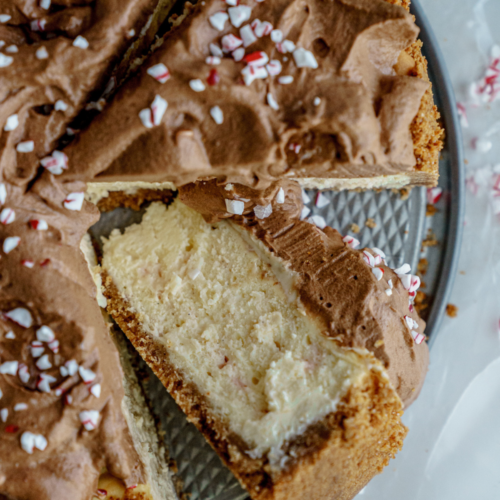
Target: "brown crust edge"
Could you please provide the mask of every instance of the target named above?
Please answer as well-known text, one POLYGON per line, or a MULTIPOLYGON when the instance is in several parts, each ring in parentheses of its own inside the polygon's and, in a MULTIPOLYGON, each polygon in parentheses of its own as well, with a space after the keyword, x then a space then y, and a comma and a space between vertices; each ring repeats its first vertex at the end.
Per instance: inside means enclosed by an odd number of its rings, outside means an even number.
POLYGON ((400 421, 402 410, 401 402, 385 377, 380 373, 373 370, 362 387, 351 388, 339 404, 337 410, 312 426, 294 441, 287 444, 287 453, 294 457, 279 476, 273 475, 266 459, 251 459, 244 451, 246 447, 237 436, 229 432, 227 426, 211 412, 206 400, 193 385, 184 381, 182 375, 168 361, 168 350, 143 331, 135 314, 131 313, 110 277, 103 271, 104 294, 108 301, 108 311, 184 412, 189 420, 200 430, 209 443, 250 494, 254 500, 291 500, 295 499, 324 500, 329 498, 339 500, 352 498, 375 475, 380 472, 402 447, 402 443, 407 431, 400 421))

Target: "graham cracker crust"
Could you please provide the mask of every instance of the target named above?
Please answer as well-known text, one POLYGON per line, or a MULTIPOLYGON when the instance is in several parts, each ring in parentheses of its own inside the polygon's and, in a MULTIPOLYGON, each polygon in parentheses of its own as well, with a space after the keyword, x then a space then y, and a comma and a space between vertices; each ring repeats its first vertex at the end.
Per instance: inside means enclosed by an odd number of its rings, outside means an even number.
POLYGON ((328 500, 348 500, 361 490, 371 478, 382 470, 401 448, 407 429, 401 422, 402 404, 386 377, 380 372, 372 370, 361 387, 352 387, 338 405, 337 410, 309 427, 303 434, 285 444, 284 449, 289 459, 281 472, 272 471, 267 458, 253 459, 245 453, 249 448, 210 407, 208 400, 169 361, 168 349, 143 331, 136 315, 129 310, 126 302, 119 293, 110 276, 103 270, 102 275, 105 295, 108 301, 108 311, 184 412, 189 420, 200 430, 211 446, 250 494, 253 500, 328 500))

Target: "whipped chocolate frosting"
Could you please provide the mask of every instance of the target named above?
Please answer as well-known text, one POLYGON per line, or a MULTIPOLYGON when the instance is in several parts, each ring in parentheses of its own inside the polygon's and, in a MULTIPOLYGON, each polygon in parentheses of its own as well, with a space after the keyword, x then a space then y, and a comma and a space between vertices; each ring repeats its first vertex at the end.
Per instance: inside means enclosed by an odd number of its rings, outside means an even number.
POLYGON ((418 333, 423 335, 425 324, 411 305, 409 293, 396 273, 383 262, 369 265, 364 252, 369 253, 375 260, 377 253, 372 249, 356 250, 346 243, 338 231, 329 227, 322 230, 307 221, 300 220, 302 205, 301 189, 296 183, 288 181, 276 183, 263 192, 235 184, 220 184, 215 180, 187 184, 179 189, 179 195, 182 202, 200 212, 209 223, 228 218, 252 233, 276 256, 284 261, 290 269, 299 274, 296 283, 301 301, 310 313, 322 320, 324 325, 324 334, 347 347, 368 349, 383 363, 394 386, 406 407, 416 399, 422 387, 428 368, 429 352, 426 343, 417 344, 413 337, 418 333), (242 216, 228 213, 225 200, 244 200, 244 210, 242 216), (256 207, 266 208, 270 204, 273 212, 263 218, 256 217, 256 207), (383 271, 382 279, 377 279, 375 268, 383 271), (281 189, 284 200, 281 204, 277 194, 281 189))
POLYGON ((0 4, 0 15, 9 20, 0 22, 0 169, 4 178, 20 186, 32 180, 40 166, 40 161, 56 148, 67 127, 90 99, 99 96, 110 77, 112 69, 147 21, 157 2, 152 0, 51 0, 48 9, 43 8, 41 0, 2 0, 0 4), (19 152, 17 144, 32 141, 33 145, 25 152, 19 152), (17 125, 14 129, 5 126, 9 117, 15 116, 17 125))
POLYGON ((229 7, 223 0, 209 0, 199 3, 152 57, 143 66, 141 73, 126 84, 107 108, 66 150, 69 167, 64 179, 129 180, 173 181, 178 186, 202 177, 211 177, 264 188, 274 179, 281 177, 368 177, 405 172, 414 169, 415 163, 410 125, 417 112, 428 83, 416 77, 398 76, 393 68, 402 50, 416 40, 418 29, 406 9, 380 0, 280 0, 269 2, 246 0, 236 7, 229 7))
POLYGON ((95 298, 95 286, 79 248, 80 242, 88 227, 98 219, 98 209, 86 202, 80 211, 71 211, 63 206, 69 189, 77 191, 84 187, 78 183, 61 187, 48 172, 25 194, 20 187, 6 185, 6 208, 15 214, 13 222, 0 225, 0 241, 2 245, 0 301, 0 387, 2 394, 0 401, 0 494, 10 498, 31 498, 39 500, 88 500, 96 490, 98 478, 104 467, 113 475, 131 485, 143 482, 143 474, 121 410, 123 394, 122 381, 123 376, 115 347, 111 341, 95 298), (36 446, 27 432, 37 436, 36 446), (21 238, 15 241, 7 238, 21 238))

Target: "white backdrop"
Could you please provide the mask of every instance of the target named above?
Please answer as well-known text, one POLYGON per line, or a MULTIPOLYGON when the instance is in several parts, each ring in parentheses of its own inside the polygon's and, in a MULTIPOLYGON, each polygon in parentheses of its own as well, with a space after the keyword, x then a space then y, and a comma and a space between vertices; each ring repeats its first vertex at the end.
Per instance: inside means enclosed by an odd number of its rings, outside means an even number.
POLYGON ((500 197, 494 198, 494 182, 500 177, 500 99, 492 103, 478 103, 470 93, 471 85, 485 76, 495 44, 500 45, 500 0, 420 0, 431 23, 446 61, 458 100, 466 106, 469 126, 463 128, 468 186, 465 229, 459 270, 450 302, 459 307, 457 319, 446 318, 431 351, 431 365, 421 396, 405 414, 404 419, 410 430, 403 449, 396 459, 358 495, 357 500, 487 500, 500 499, 500 217, 500 197))

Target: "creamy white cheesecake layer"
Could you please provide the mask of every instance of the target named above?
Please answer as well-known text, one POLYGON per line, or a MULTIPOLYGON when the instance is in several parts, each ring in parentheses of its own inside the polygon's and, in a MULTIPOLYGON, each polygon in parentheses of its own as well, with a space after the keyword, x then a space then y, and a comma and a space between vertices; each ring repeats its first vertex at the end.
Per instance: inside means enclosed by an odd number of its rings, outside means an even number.
MULTIPOLYGON (((134 313, 138 316, 144 331, 168 349, 170 360, 206 397, 214 412, 228 423, 230 429, 242 437, 251 449, 250 456, 259 457, 268 452, 272 465, 279 465, 281 447, 285 441, 303 432, 307 426, 334 411, 339 400, 351 385, 359 383, 368 372, 371 361, 352 351, 342 350, 322 334, 318 323, 304 312, 285 292, 271 265, 263 261, 253 247, 238 234, 228 221, 208 225, 200 215, 176 200, 168 209, 162 203, 154 203, 148 209, 141 224, 131 226, 122 234, 116 229, 104 245, 103 266, 134 313)), ((286 267, 276 262, 282 273, 286 267)))

